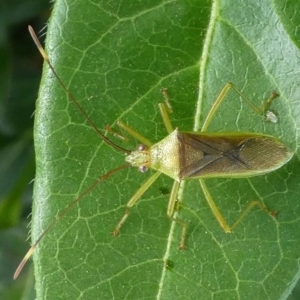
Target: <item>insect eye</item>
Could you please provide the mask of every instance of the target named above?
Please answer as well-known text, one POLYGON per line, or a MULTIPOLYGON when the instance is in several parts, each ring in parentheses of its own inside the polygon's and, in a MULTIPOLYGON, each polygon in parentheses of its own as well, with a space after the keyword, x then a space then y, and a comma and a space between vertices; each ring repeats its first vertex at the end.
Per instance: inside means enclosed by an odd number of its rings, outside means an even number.
POLYGON ((146 146, 144 144, 140 144, 138 147, 138 150, 141 151, 142 151, 146 150, 146 146))
POLYGON ((140 166, 138 167, 139 171, 143 173, 147 171, 149 169, 145 166, 140 166))

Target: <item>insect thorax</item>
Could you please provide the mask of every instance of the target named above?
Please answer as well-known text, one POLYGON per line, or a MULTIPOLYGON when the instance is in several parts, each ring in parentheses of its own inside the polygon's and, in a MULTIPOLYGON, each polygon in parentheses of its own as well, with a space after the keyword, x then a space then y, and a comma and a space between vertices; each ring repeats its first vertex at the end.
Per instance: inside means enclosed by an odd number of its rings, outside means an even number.
POLYGON ((224 177, 228 178, 245 177, 249 177, 267 173, 272 171, 278 168, 284 164, 291 158, 291 154, 283 143, 274 137, 260 134, 242 132, 235 134, 222 133, 216 134, 211 134, 195 132, 180 132, 176 129, 161 141, 153 145, 148 149, 138 149, 127 156, 126 161, 133 166, 150 168, 161 172, 174 179, 179 182, 186 179, 199 178, 224 177))
POLYGON ((180 168, 181 144, 179 138, 178 140, 178 135, 181 135, 177 128, 165 138, 159 142, 151 146, 150 150, 151 168, 159 171, 174 179, 179 182, 181 180, 180 175, 180 168))

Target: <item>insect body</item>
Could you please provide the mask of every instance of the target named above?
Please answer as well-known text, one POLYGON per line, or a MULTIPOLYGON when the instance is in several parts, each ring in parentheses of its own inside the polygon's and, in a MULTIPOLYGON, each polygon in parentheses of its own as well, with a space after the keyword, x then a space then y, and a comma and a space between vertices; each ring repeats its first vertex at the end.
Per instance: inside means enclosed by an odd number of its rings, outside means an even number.
POLYGON ((271 136, 252 133, 236 133, 232 134, 224 133, 213 134, 209 133, 181 132, 176 129, 161 141, 155 144, 148 149, 139 149, 131 153, 126 157, 126 161, 132 165, 140 168, 150 168, 161 172, 179 182, 188 179, 216 177, 248 177, 266 173, 276 169, 286 162, 288 156, 286 147, 277 139, 271 136))
POLYGON ((262 108, 258 108, 251 102, 231 83, 226 84, 218 96, 206 118, 200 132, 182 132, 177 129, 173 129, 168 113, 171 109, 166 89, 162 90, 167 105, 160 102, 159 106, 163 121, 169 135, 161 141, 154 144, 135 130, 122 122, 118 123, 126 132, 142 143, 136 151, 129 151, 117 145, 111 141, 99 131, 93 122, 83 110, 75 98, 68 90, 56 73, 51 64, 46 53, 42 47, 32 28, 28 27, 31 35, 43 57, 66 92, 71 100, 104 142, 110 146, 126 154, 126 164, 112 170, 101 177, 58 215, 41 235, 29 250, 16 271, 14 277, 16 278, 42 238, 47 234, 63 215, 77 203, 98 184, 120 170, 131 166, 136 167, 142 172, 152 169, 156 171, 141 186, 127 203, 125 213, 112 234, 117 235, 128 217, 130 208, 134 205, 162 173, 174 179, 174 183, 171 192, 167 212, 168 217, 182 226, 182 231, 180 245, 181 249, 185 248, 186 228, 184 221, 174 217, 175 206, 180 183, 184 180, 193 179, 198 179, 206 199, 214 215, 225 232, 231 232, 253 207, 257 206, 275 216, 275 212, 269 211, 260 201, 252 201, 233 225, 229 226, 211 196, 203 179, 215 177, 233 178, 238 177, 249 177, 264 174, 279 168, 289 160, 292 155, 285 145, 276 138, 270 135, 243 132, 229 133, 210 133, 206 131, 217 109, 230 89, 234 89, 240 96, 244 100, 258 113, 264 112, 277 95, 273 94, 265 103, 262 108))

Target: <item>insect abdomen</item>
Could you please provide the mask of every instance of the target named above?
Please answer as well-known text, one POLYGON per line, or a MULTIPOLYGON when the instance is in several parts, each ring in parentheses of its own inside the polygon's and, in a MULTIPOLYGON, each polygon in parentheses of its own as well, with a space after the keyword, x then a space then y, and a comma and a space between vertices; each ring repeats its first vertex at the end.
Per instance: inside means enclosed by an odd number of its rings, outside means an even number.
POLYGON ((284 144, 277 139, 271 136, 259 134, 245 133, 223 133, 219 134, 187 133, 179 133, 178 138, 180 141, 180 147, 181 151, 180 158, 180 179, 214 177, 249 177, 270 172, 280 167, 288 161, 291 157, 291 153, 284 144), (201 152, 202 158, 198 159, 193 153, 197 151, 201 152))

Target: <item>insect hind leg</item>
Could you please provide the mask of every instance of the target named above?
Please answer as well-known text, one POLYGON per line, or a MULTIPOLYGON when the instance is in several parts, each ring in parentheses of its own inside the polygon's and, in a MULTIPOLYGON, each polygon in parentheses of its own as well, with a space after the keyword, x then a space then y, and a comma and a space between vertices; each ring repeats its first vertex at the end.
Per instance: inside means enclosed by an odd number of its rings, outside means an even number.
POLYGON ((208 204, 211 209, 213 214, 219 223, 223 230, 227 233, 231 233, 237 226, 254 207, 256 206, 263 210, 273 217, 277 217, 277 213, 268 209, 262 202, 255 200, 257 201, 252 201, 239 217, 233 224, 234 225, 229 225, 223 216, 210 194, 206 185, 202 179, 199 179, 200 184, 208 204))
POLYGON ((272 92, 269 98, 265 101, 261 107, 256 106, 253 102, 248 99, 233 83, 226 83, 217 97, 212 106, 204 121, 202 126, 201 131, 206 131, 212 120, 217 110, 231 89, 235 91, 241 98, 243 100, 258 114, 262 114, 265 113, 265 116, 266 120, 276 123, 277 122, 277 118, 275 114, 271 111, 266 111, 273 101, 273 100, 279 96, 276 92, 272 92), (269 113, 271 113, 271 117, 267 117, 269 113))

